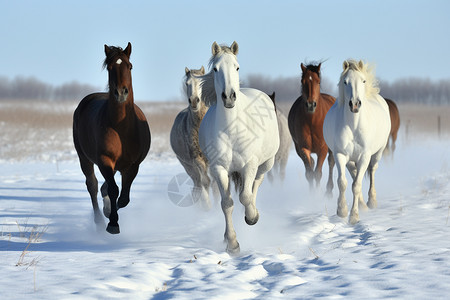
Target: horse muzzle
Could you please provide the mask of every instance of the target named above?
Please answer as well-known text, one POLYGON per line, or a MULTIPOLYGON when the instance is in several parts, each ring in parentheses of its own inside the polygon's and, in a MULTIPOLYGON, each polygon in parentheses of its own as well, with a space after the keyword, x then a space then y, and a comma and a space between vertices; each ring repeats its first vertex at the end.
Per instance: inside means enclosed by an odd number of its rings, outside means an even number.
POLYGON ((315 101, 311 101, 313 102, 306 101, 306 109, 308 113, 314 113, 316 109, 317 105, 317 102, 315 101))
POLYGON ((358 113, 360 109, 362 104, 360 100, 356 101, 351 101, 351 100, 349 101, 350 111, 353 113, 358 113))
POLYGON ((126 102, 129 92, 128 88, 124 87, 123 88, 119 88, 115 89, 114 94, 116 98, 116 99, 119 103, 123 103, 126 102))
POLYGON ((230 96, 227 96, 223 91, 222 94, 222 99, 225 108, 230 109, 234 107, 235 106, 236 98, 236 93, 234 92, 232 92, 230 96))

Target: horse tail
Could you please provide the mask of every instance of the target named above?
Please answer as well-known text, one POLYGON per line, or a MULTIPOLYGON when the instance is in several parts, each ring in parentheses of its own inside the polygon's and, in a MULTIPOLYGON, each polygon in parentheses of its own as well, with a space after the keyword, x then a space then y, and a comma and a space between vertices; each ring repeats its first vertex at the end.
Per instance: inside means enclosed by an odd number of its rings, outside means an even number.
POLYGON ((232 172, 231 175, 231 179, 234 183, 235 187, 235 191, 238 192, 239 192, 241 186, 243 182, 240 173, 236 172, 232 172))

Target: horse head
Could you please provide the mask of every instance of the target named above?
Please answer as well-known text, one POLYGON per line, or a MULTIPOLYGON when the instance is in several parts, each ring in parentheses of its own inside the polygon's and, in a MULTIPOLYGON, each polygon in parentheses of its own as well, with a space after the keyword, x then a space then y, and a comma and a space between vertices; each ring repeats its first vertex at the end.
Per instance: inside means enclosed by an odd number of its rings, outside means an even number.
POLYGON ((205 70, 203 66, 199 70, 193 69, 185 68, 185 74, 186 72, 185 80, 186 92, 188 99, 189 104, 192 111, 196 112, 200 110, 202 104, 201 101, 201 83, 200 79, 195 76, 201 76, 205 74, 205 70))
POLYGON ((214 72, 214 84, 217 97, 219 100, 219 95, 223 102, 225 108, 229 109, 234 107, 240 87, 239 82, 239 65, 236 56, 238 52, 238 44, 235 42, 232 43, 231 47, 221 46, 214 42, 212 46, 212 56, 210 63, 214 72))
POLYGON ((320 72, 321 62, 317 66, 310 64, 306 66, 301 62, 302 76, 301 82, 302 86, 302 94, 305 100, 306 109, 308 113, 314 113, 320 96, 320 85, 321 79, 320 72))
POLYGON ((340 93, 343 102, 348 104, 352 113, 358 113, 362 105, 366 98, 366 86, 367 80, 364 71, 364 64, 361 60, 357 62, 353 60, 346 60, 343 64, 343 72, 341 76, 339 87, 340 87, 340 93))
POLYGON ((132 65, 129 60, 131 52, 131 43, 128 43, 127 47, 123 50, 122 48, 118 47, 109 46, 105 45, 105 50, 106 58, 103 65, 107 68, 109 76, 109 84, 110 96, 119 103, 123 103, 127 101, 127 99, 132 99, 132 84, 131 73, 132 65))

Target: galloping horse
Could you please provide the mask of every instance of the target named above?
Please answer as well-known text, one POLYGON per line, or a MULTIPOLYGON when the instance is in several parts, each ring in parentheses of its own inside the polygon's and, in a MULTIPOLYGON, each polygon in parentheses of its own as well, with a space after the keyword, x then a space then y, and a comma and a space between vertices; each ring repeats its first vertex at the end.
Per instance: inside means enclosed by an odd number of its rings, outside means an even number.
POLYGON ((203 77, 202 92, 214 103, 209 109, 202 121, 199 132, 199 139, 201 150, 207 157, 210 164, 210 173, 217 182, 221 196, 221 204, 225 217, 226 226, 224 235, 229 253, 236 253, 240 250, 232 220, 233 202, 230 189, 230 179, 234 180, 239 190, 239 199, 245 208, 245 222, 251 226, 259 220, 259 214, 255 204, 257 191, 263 180, 264 174, 272 168, 275 155, 279 147, 279 140, 277 120, 273 103, 265 93, 254 89, 240 89, 239 80, 239 66, 236 56, 238 52, 238 44, 234 41, 230 47, 221 46, 214 42, 212 46, 212 57, 210 61, 211 71, 203 77))
POLYGON ((291 136, 289 132, 288 123, 287 119, 283 112, 276 106, 275 101, 275 91, 269 96, 275 105, 277 120, 279 131, 280 145, 278 150, 275 156, 275 160, 273 168, 267 173, 268 178, 270 182, 273 182, 275 177, 279 177, 282 182, 285 178, 286 168, 288 160, 292 142, 291 136))
POLYGON ((73 135, 74 143, 79 159, 81 168, 86 178, 86 184, 93 206, 96 226, 104 225, 103 218, 100 213, 97 201, 98 183, 94 173, 94 163, 98 167, 105 180, 101 188, 104 204, 103 211, 105 216, 109 218, 109 223, 106 229, 111 235, 120 233, 117 209, 126 206, 129 202, 130 187, 138 172, 139 166, 149 151, 151 138, 148 124, 144 115, 140 108, 134 104, 131 74, 132 65, 129 60, 131 52, 131 46, 129 42, 125 49, 105 45, 106 58, 103 65, 108 69, 109 85, 109 93, 96 93, 86 96, 79 104, 74 113, 73 120, 73 135), (122 188, 119 198, 119 189, 115 181, 114 177, 116 170, 122 173, 122 188))
MULTIPOLYGON (((305 174, 311 188, 313 188, 313 182, 316 181, 316 186, 319 185, 322 175, 322 166, 329 150, 323 136, 323 123, 326 115, 331 106, 335 103, 335 98, 329 95, 320 92, 321 72, 320 74, 321 62, 317 65, 310 64, 306 66, 301 63, 302 75, 301 81, 302 91, 301 96, 295 101, 290 110, 288 117, 288 123, 290 132, 295 145, 296 152, 302 160, 305 166, 305 174), (316 166, 311 154, 317 153, 317 162, 316 166)), ((327 185, 327 194, 331 196, 333 185, 333 174, 334 160, 331 152, 328 157, 329 171, 329 175, 327 185)))
POLYGON ((371 209, 377 206, 374 182, 374 175, 388 139, 391 126, 388 106, 385 100, 380 96, 374 73, 369 65, 361 61, 350 60, 343 63, 343 71, 340 77, 338 98, 326 116, 324 123, 324 137, 334 156, 338 172, 338 181, 339 193, 337 213, 339 217, 346 217, 348 213, 345 192, 347 185, 345 174, 346 165, 353 179, 352 189, 353 195, 353 204, 349 219, 350 223, 355 225, 359 220, 358 204, 364 209, 368 209, 362 197, 362 179, 367 169, 370 178, 369 199, 367 204, 371 209))
POLYGON ((385 99, 388 105, 389 109, 391 124, 391 128, 389 138, 384 153, 386 154, 391 153, 392 155, 395 150, 396 146, 397 145, 395 145, 399 128, 400 126, 400 120, 399 111, 397 106, 393 100, 386 98, 385 99))
POLYGON ((202 152, 199 145, 198 131, 203 118, 208 109, 202 95, 200 85, 200 80, 195 76, 200 76, 205 74, 205 70, 203 66, 198 70, 185 68, 185 87, 189 105, 176 116, 175 120, 170 133, 170 144, 178 159, 186 171, 193 181, 194 185, 192 189, 192 196, 195 201, 200 200, 203 207, 209 209, 210 207, 209 195, 210 179, 208 175, 208 162, 205 156, 202 152))

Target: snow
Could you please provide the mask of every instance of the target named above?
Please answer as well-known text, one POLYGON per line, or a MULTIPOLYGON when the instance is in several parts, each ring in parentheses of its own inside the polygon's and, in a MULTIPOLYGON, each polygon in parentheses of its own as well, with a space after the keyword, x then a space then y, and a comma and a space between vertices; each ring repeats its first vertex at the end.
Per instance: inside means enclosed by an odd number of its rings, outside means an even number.
MULTIPOLYGON (((132 187, 130 204, 119 212, 121 234, 113 235, 95 229, 91 204, 78 163, 74 160, 58 161, 50 157, 46 160, 0 161, 0 299, 252 299, 419 299, 442 298, 450 293, 450 169, 450 141, 415 137, 408 140, 400 139, 393 157, 384 157, 376 174, 378 209, 360 213, 361 221, 353 227, 336 215, 337 190, 335 186, 333 199, 325 199, 326 164, 320 190, 310 192, 300 159, 292 152, 289 160, 285 182, 272 185, 266 179, 256 199, 261 218, 255 226, 245 225, 243 206, 236 200, 233 218, 242 252, 236 256, 227 255, 223 241, 224 221, 219 202, 214 202, 212 210, 205 212, 196 206, 180 207, 171 202, 168 195, 168 184, 176 176, 183 173, 182 167, 172 155, 153 156, 144 162, 132 187)), ((367 197, 367 182, 365 178, 363 194, 367 197)), ((351 192, 348 188, 347 199, 351 199, 351 192)))

